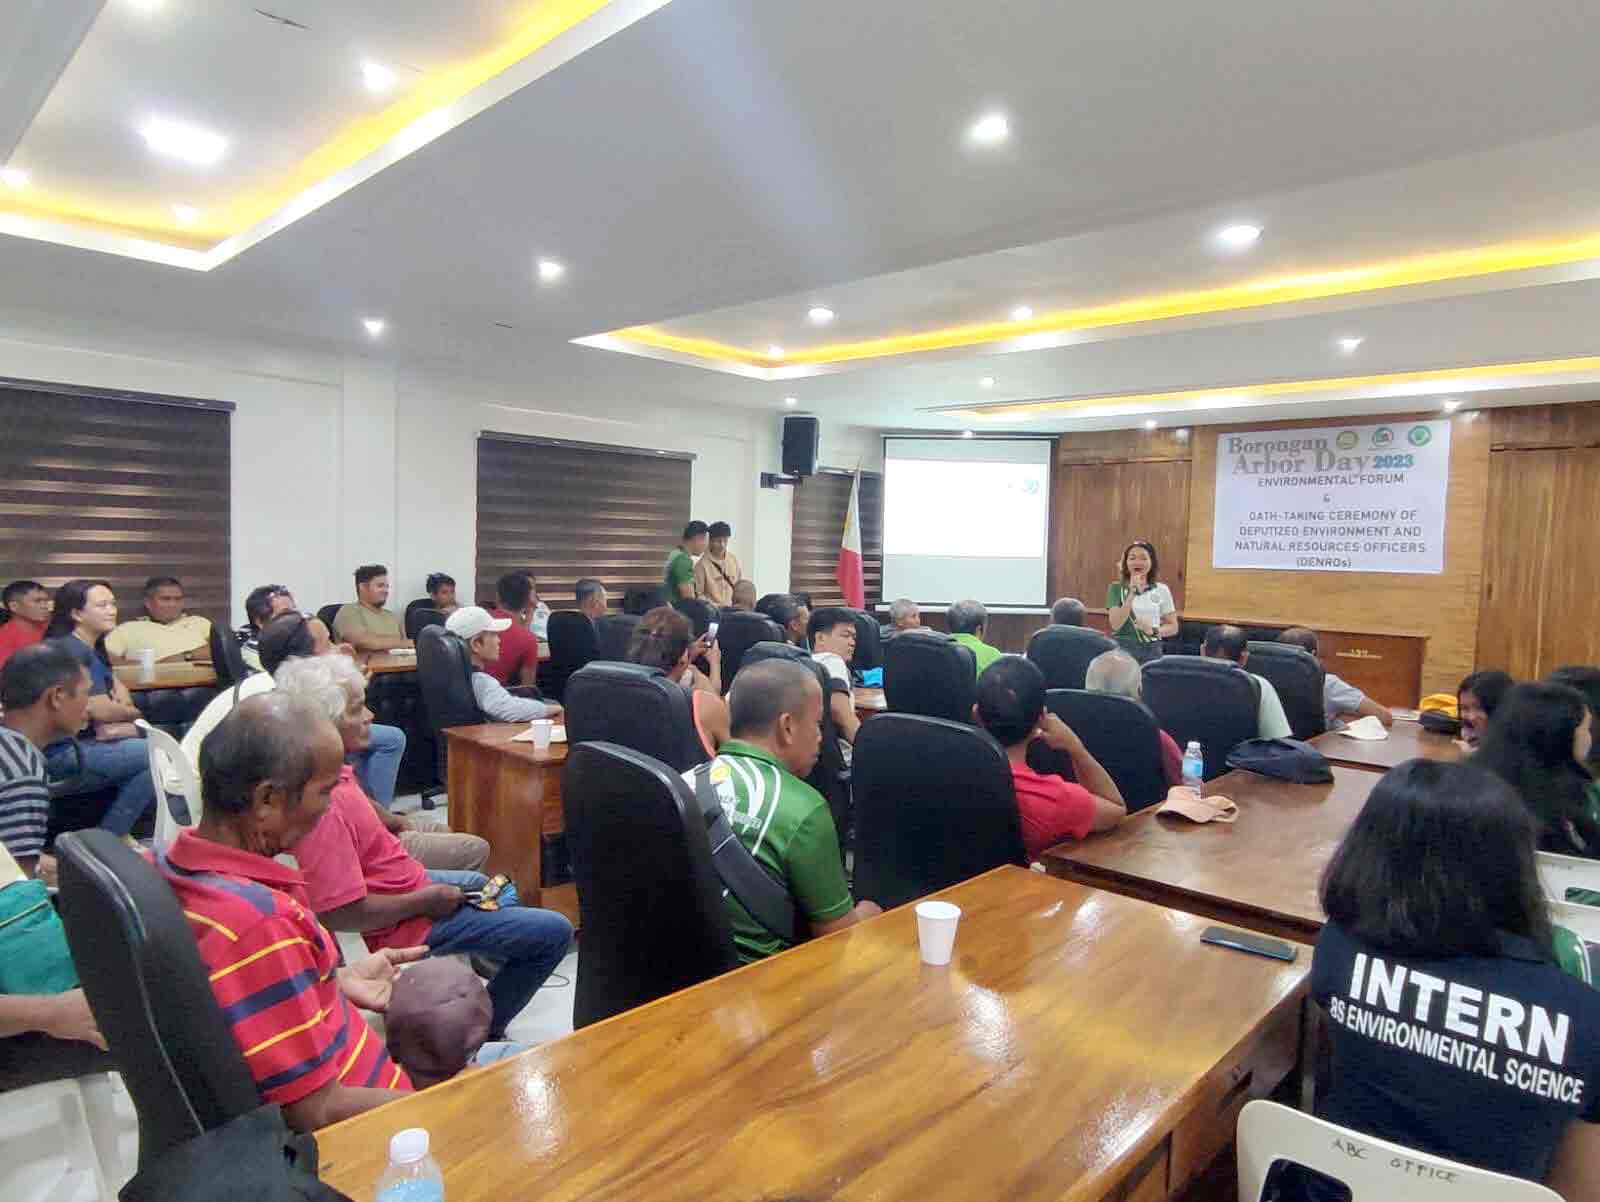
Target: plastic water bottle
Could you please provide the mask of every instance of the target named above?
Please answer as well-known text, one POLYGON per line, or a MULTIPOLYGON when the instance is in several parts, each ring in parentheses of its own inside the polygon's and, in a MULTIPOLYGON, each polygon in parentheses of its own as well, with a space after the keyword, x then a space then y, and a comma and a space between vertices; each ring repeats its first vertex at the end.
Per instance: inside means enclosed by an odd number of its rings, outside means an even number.
POLYGON ((1189 741, 1183 755, 1181 772, 1182 784, 1200 790, 1203 783, 1204 762, 1202 749, 1199 741, 1189 741))
POLYGON ((442 1174, 438 1165, 429 1153, 429 1132, 422 1128, 410 1128, 399 1132, 390 1139, 388 1165, 378 1182, 375 1193, 376 1202, 443 1202, 444 1194, 442 1174))

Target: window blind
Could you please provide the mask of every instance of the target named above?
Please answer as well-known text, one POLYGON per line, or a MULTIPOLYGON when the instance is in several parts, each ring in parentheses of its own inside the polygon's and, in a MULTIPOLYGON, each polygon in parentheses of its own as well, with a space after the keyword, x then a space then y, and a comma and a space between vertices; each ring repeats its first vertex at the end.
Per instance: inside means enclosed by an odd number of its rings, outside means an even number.
MULTIPOLYGON (((815 605, 844 603, 836 577, 837 562, 854 474, 824 470, 794 488, 790 565, 790 591, 810 592, 815 605)), ((869 609, 881 601, 882 557, 882 474, 861 473, 861 515, 863 567, 866 602, 869 609)))

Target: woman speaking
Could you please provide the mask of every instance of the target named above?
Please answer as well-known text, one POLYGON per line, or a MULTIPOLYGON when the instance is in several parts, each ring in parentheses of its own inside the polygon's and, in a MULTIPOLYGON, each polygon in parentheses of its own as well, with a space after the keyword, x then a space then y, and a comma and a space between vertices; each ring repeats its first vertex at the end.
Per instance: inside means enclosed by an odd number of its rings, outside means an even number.
POLYGON ((1174 601, 1166 584, 1157 581, 1158 559, 1154 545, 1137 539, 1126 547, 1119 561, 1120 578, 1109 586, 1107 600, 1109 630, 1128 652, 1142 662, 1159 656, 1162 651, 1161 639, 1178 635, 1179 621, 1174 601))

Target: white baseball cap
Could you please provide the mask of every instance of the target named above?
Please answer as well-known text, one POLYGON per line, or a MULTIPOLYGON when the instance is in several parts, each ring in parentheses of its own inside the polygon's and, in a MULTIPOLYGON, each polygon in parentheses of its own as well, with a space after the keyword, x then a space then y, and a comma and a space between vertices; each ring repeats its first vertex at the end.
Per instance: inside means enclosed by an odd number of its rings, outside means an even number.
POLYGON ((484 608, 477 606, 460 607, 448 617, 445 624, 448 631, 469 642, 474 638, 486 632, 503 632, 511 627, 511 620, 507 618, 495 619, 484 608))

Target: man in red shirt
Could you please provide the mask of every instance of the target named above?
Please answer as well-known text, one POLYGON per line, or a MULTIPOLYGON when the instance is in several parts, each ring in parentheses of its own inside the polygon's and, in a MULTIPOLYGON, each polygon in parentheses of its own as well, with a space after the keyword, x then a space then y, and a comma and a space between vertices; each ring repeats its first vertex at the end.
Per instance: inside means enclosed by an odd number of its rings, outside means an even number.
POLYGON ((977 715, 982 724, 1006 750, 1012 773, 1026 854, 1030 861, 1066 838, 1081 839, 1091 832, 1113 828, 1126 816, 1125 804, 1115 782, 1061 718, 1045 708, 1045 678, 1035 663, 1019 655, 1002 655, 978 678, 977 715), (1028 745, 1036 739, 1069 756, 1077 784, 1057 776, 1035 772, 1026 761, 1028 745))
POLYGON ((265 1101, 280 1105, 291 1128, 307 1132, 386 1103, 412 1089, 410 1081, 356 1007, 384 1012, 398 966, 425 957, 426 946, 391 947, 343 969, 337 944, 311 913, 302 874, 272 858, 297 846, 322 818, 344 765, 342 743, 333 725, 293 699, 275 692, 245 699, 206 739, 200 756, 204 810, 199 826, 184 831, 156 861, 191 925, 217 1001, 265 1101))
POLYGON ((500 577, 496 586, 498 605, 490 609, 491 616, 497 619, 509 619, 512 625, 500 635, 500 656, 485 668, 490 675, 506 687, 534 685, 539 661, 539 641, 531 626, 534 609, 532 580, 524 573, 513 573, 500 577))
POLYGON ((0 627, 0 668, 16 651, 39 642, 43 639, 52 612, 52 599, 50 593, 40 584, 31 580, 18 580, 6 586, 0 597, 0 601, 10 616, 0 627))

